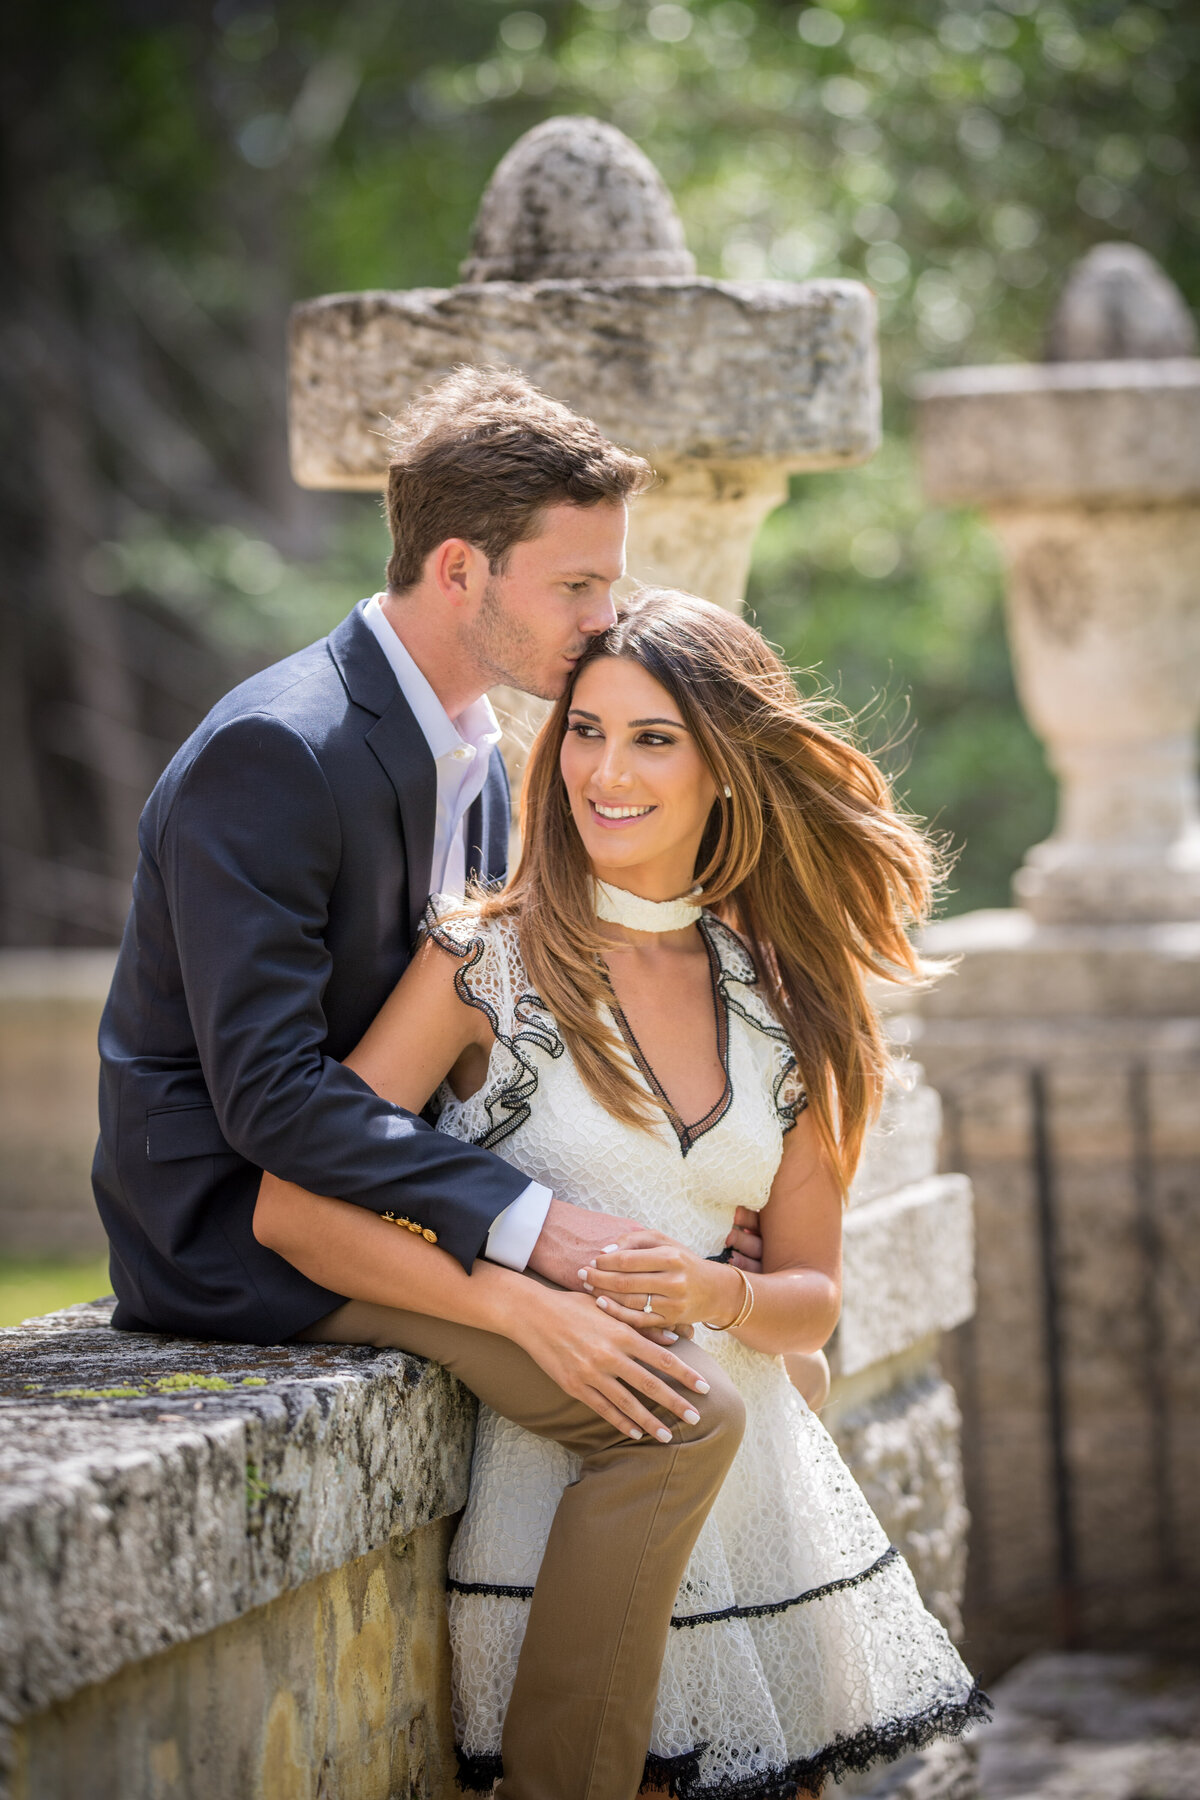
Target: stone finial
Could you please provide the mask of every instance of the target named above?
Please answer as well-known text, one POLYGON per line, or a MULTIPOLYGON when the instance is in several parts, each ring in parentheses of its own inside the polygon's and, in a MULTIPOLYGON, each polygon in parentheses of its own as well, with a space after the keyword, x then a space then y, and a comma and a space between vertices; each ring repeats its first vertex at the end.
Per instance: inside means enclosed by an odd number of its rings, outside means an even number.
POLYGON ((1101 361, 1187 357, 1196 354, 1196 327, 1179 290, 1149 254, 1132 244, 1108 243, 1096 246, 1074 265, 1050 324, 1045 354, 1048 362, 1101 361))
POLYGON ((1179 293, 1150 257, 1131 245, 1109 244, 1095 248, 1072 272, 1051 329, 1047 362, 945 370, 921 377, 915 385, 925 492, 935 503, 984 505, 1006 550, 1010 639, 1021 702, 1059 780, 1058 819, 1052 836, 1031 848, 1014 882, 1015 895, 1041 925, 1200 921, 1200 791, 1195 758, 1195 730, 1200 709, 1200 621, 1194 572, 1200 565, 1200 358, 1188 355, 1196 335, 1179 293))
POLYGON ((466 283, 576 279, 692 277, 696 268, 671 196, 657 170, 634 143, 614 127, 589 117, 561 116, 543 122, 518 140, 499 163, 483 195, 474 228, 471 254, 461 268, 466 283))
POLYGON ((512 367, 654 463, 660 483, 632 510, 627 558, 636 576, 691 589, 728 606, 741 606, 755 536, 763 518, 784 500, 792 471, 840 467, 867 460, 879 443, 879 396, 873 297, 855 281, 717 281, 696 276, 671 197, 653 166, 621 132, 588 117, 545 120, 509 150, 483 196, 464 283, 453 288, 324 296, 296 307, 291 326, 290 434, 293 472, 302 486, 378 489, 387 474, 384 424, 456 364, 512 367))

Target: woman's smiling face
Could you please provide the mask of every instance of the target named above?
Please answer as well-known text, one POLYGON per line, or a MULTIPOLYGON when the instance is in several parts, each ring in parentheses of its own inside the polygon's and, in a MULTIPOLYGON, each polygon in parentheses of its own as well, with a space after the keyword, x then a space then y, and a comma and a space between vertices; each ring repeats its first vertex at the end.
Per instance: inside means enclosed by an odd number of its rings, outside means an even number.
POLYGON ((701 839, 716 796, 715 782, 677 706, 665 688, 638 663, 626 658, 604 657, 586 665, 575 685, 559 762, 572 813, 590 862, 598 877, 655 899, 673 898, 690 888, 701 839))

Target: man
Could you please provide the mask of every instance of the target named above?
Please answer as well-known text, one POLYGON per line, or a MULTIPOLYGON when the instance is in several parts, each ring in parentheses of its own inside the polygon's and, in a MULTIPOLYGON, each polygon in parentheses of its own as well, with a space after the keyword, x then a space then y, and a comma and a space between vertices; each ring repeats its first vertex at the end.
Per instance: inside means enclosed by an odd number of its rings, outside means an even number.
MULTIPOLYGON (((583 1473, 560 1507, 536 1593, 504 1738, 505 1800, 624 1800, 636 1793, 672 1601, 688 1554, 740 1438, 741 1399, 712 1363, 686 1342, 671 1350, 633 1334, 616 1370, 631 1418, 641 1397, 674 1427, 667 1446, 632 1437, 547 1376, 553 1345, 529 1355, 494 1335, 379 1305, 370 1214, 393 1216, 471 1268, 485 1254, 563 1286, 629 1222, 574 1209, 488 1152, 437 1134, 423 1121, 383 1101, 341 1063, 404 970, 428 893, 503 874, 508 794, 486 690, 502 682, 551 699, 562 692, 588 638, 614 622, 611 589, 623 572, 626 501, 649 484, 649 467, 519 377, 458 370, 409 411, 389 471, 388 514, 393 540, 386 593, 359 607, 326 639, 248 681, 217 705, 164 772, 143 814, 133 905, 101 1029, 101 1130, 93 1186, 111 1243, 116 1326, 266 1343, 303 1338, 393 1344, 442 1360, 497 1411, 574 1449, 583 1473), (346 1202, 336 1243, 304 1243, 281 1221, 254 1221, 261 1170, 346 1202)), ((756 1256, 758 1239, 744 1233, 736 1247, 756 1256)))

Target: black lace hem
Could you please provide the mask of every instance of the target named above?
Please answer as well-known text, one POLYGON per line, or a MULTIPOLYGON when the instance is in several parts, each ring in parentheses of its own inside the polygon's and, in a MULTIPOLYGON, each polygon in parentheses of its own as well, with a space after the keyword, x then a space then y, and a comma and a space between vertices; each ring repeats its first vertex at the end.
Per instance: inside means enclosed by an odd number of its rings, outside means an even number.
POLYGON ((455 988, 463 1003, 485 1013, 496 1041, 509 1052, 517 1066, 517 1073, 505 1084, 483 1099, 490 1126, 471 1141, 479 1147, 493 1149, 520 1127, 531 1116, 531 1101, 540 1083, 537 1069, 522 1046, 531 1045, 556 1059, 564 1053, 565 1045, 536 992, 524 991, 514 1003, 514 1031, 511 1037, 502 1032, 496 1010, 471 988, 468 978, 485 954, 486 940, 480 935, 462 943, 440 925, 431 902, 422 918, 422 930, 442 949, 457 960, 460 966, 455 972, 455 988))
POLYGON ((457 1762, 456 1785, 462 1791, 476 1793, 491 1794, 494 1783, 503 1774, 503 1763, 499 1753, 472 1754, 467 1752, 456 1743, 455 1750, 457 1762))
MULTIPOLYGON (((726 1622, 746 1618, 775 1616, 801 1605, 816 1601, 857 1586, 871 1579, 898 1558, 900 1553, 895 1546, 890 1546, 875 1562, 853 1575, 838 1578, 796 1596, 778 1601, 746 1605, 733 1605, 713 1611, 671 1616, 670 1626, 675 1629, 685 1629, 704 1624, 726 1622)), ((478 1582, 465 1582, 449 1577, 446 1586, 448 1592, 464 1595, 504 1597, 525 1601, 532 1600, 534 1587, 478 1582)))
MULTIPOLYGON (((699 1764, 707 1746, 703 1744, 675 1758, 647 1755, 642 1784, 658 1783, 673 1800, 795 1800, 820 1793, 824 1784, 925 1749, 937 1739, 959 1738, 972 1726, 989 1720, 992 1703, 976 1680, 963 1696, 932 1703, 912 1714, 840 1736, 811 1756, 742 1776, 704 1781, 699 1764)), ((499 1754, 470 1755, 456 1746, 459 1788, 487 1794, 504 1770, 499 1754)))

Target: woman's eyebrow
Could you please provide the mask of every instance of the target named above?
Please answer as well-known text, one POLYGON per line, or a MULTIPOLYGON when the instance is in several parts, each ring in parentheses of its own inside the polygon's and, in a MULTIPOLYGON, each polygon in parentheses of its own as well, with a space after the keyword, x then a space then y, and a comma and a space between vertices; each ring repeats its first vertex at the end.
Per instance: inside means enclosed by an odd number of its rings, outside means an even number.
MULTIPOLYGON (((655 725, 665 725, 675 729, 687 731, 689 729, 682 721, 661 717, 627 720, 627 728, 634 729, 655 725)), ((581 718, 597 724, 601 722, 599 715, 572 706, 569 712, 569 716, 581 718)))

